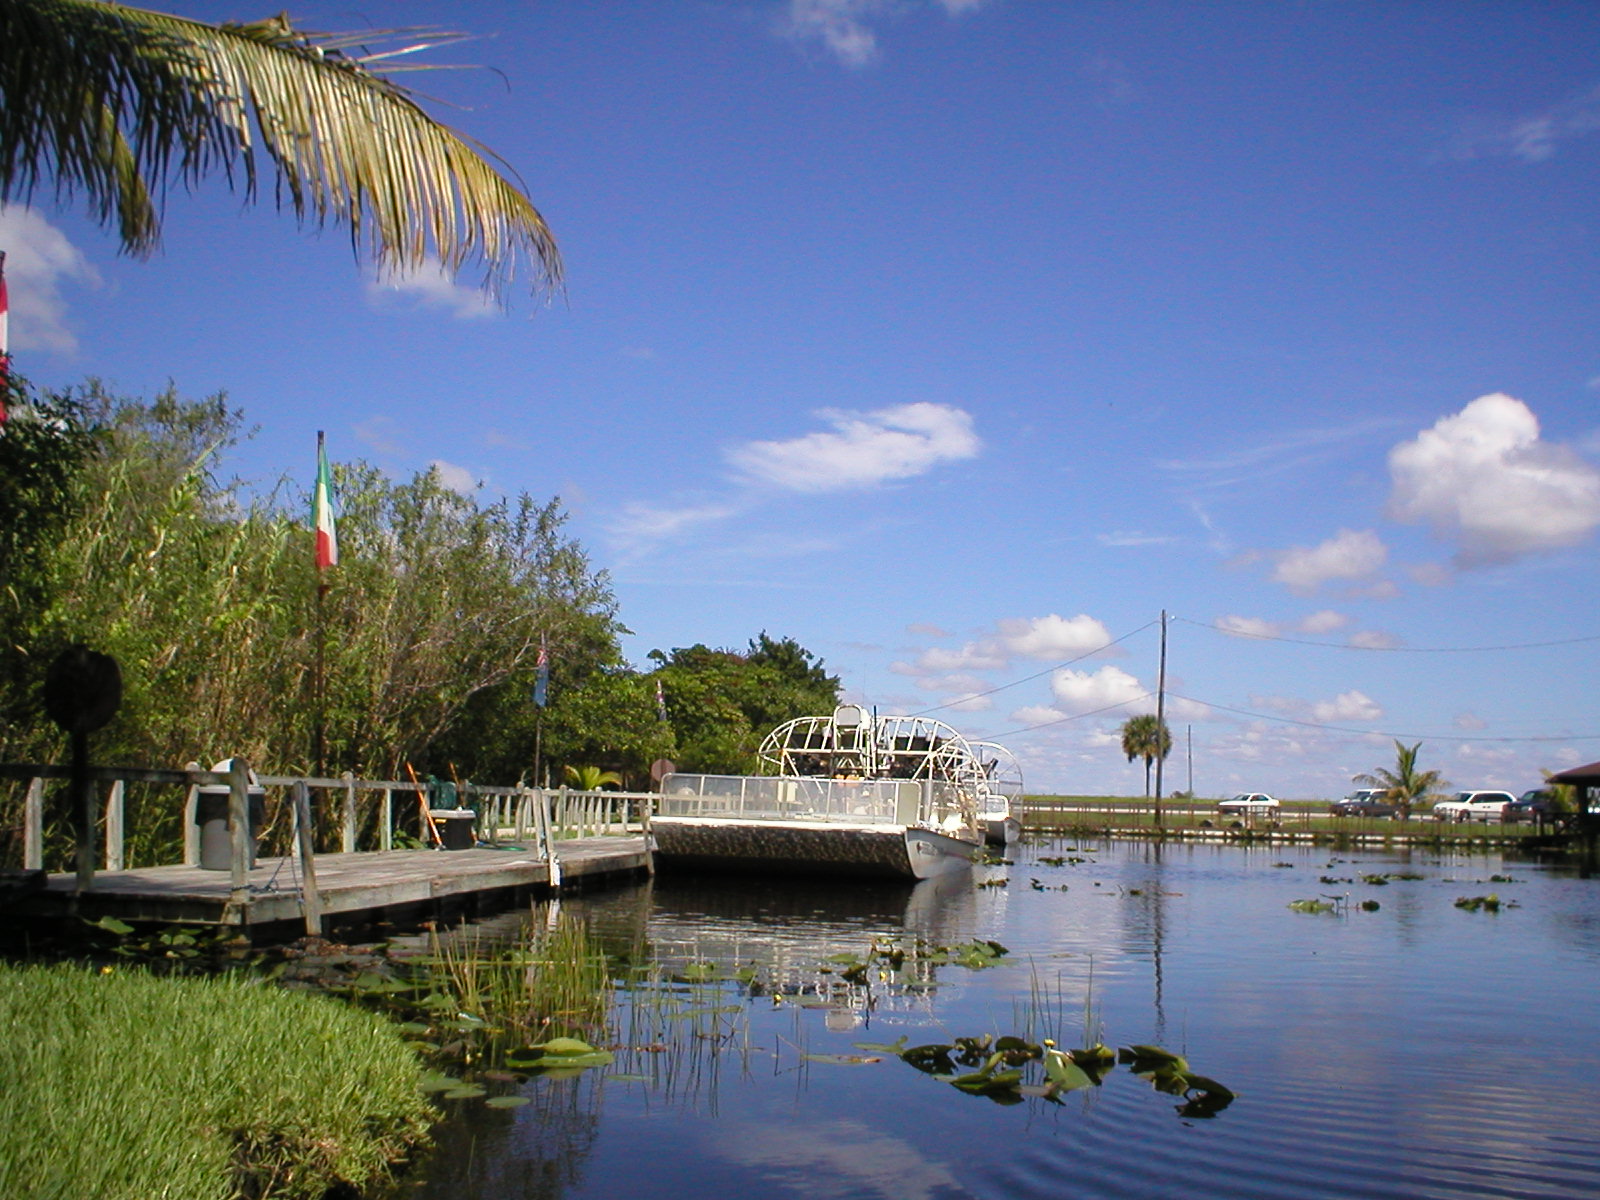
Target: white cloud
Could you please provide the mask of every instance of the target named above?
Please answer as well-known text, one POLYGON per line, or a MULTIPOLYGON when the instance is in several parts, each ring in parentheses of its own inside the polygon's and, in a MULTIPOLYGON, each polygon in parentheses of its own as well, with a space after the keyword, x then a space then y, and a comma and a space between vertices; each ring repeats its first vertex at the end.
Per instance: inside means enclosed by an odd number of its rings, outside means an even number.
POLYGON ((678 535, 696 526, 728 518, 736 512, 728 506, 712 505, 690 506, 673 509, 658 508, 642 502, 634 502, 626 505, 609 527, 610 534, 619 541, 630 543, 659 540, 678 535))
POLYGON ((1156 545, 1167 545, 1175 543, 1177 539, 1169 535, 1157 535, 1147 534, 1137 531, 1119 531, 1096 535, 1096 540, 1102 545, 1115 548, 1138 547, 1156 545))
POLYGON ((1280 636, 1281 630, 1280 626, 1264 619, 1230 614, 1219 617, 1215 622, 1216 627, 1223 632, 1239 636, 1262 638, 1271 638, 1280 636))
POLYGON ((1387 632, 1372 630, 1355 632, 1349 639, 1349 644, 1354 647, 1373 650, 1385 650, 1398 648, 1402 643, 1400 639, 1387 632))
POLYGON ((1541 441, 1538 419, 1523 402, 1500 392, 1479 397, 1458 413, 1443 418, 1412 440, 1393 447, 1388 459, 1393 484, 1388 511, 1396 520, 1429 525, 1437 537, 1458 544, 1457 562, 1467 566, 1508 561, 1534 553, 1573 546, 1587 539, 1600 524, 1600 471, 1565 446, 1541 441))
POLYGON ((1041 705, 1023 706, 1010 714, 1010 720, 1026 726, 1035 726, 1046 725, 1066 720, 1069 715, 1055 708, 1041 705))
POLYGON ((1115 707, 1130 711, 1135 704, 1139 711, 1153 711, 1153 704, 1149 692, 1137 679, 1114 665, 1107 665, 1092 673, 1066 669, 1059 670, 1051 676, 1051 691, 1058 708, 1070 713, 1079 714, 1115 707))
POLYGON ((471 496, 478 490, 479 482, 471 469, 435 459, 430 462, 430 468, 443 486, 462 495, 471 496))
POLYGON ((725 454, 731 464, 750 479, 800 492, 827 492, 867 488, 889 481, 922 475, 942 463, 975 457, 981 448, 969 414, 959 408, 928 402, 918 402, 865 413, 825 410, 817 414, 834 428, 785 441, 755 441, 731 449, 725 454))
POLYGON ((917 685, 924 690, 945 694, 975 694, 989 691, 989 685, 979 677, 960 673, 945 676, 929 676, 919 675, 917 685))
MULTIPOLYGON (((870 65, 879 57, 878 41, 872 23, 908 12, 907 0, 789 0, 786 15, 779 25, 785 34, 801 43, 820 43, 834 58, 847 67, 860 68, 870 65)), ((953 17, 977 10, 986 0, 934 0, 932 5, 953 17)))
POLYGON ((369 302, 380 307, 396 305, 447 311, 457 319, 473 319, 500 315, 500 310, 487 290, 459 284, 440 261, 432 260, 417 270, 385 269, 366 289, 369 302))
POLYGON ((1003 669, 1009 660, 990 643, 970 642, 957 649, 933 647, 922 652, 917 659, 917 668, 926 671, 970 671, 1003 669))
MULTIPOLYGON (((6 249, 5 269, 9 302, 8 347, 11 354, 33 350, 71 354, 78 348, 77 336, 69 324, 66 304, 61 291, 64 282, 98 288, 102 281, 97 271, 65 235, 34 209, 16 206, 0 207, 0 246, 6 249)), ((17 365, 26 374, 26 364, 17 365)))
POLYGON ((1002 619, 998 624, 1001 644, 1013 654, 1040 660, 1056 660, 1078 656, 1109 645, 1112 639, 1106 627, 1099 621, 1083 613, 1067 620, 1053 613, 1043 617, 1030 619, 1002 619))
POLYGON ((960 1192, 960 1183, 949 1169, 903 1139, 888 1135, 861 1121, 835 1119, 801 1128, 724 1117, 718 1136, 702 1143, 703 1154, 739 1164, 757 1178, 779 1181, 804 1180, 812 1194, 893 1198, 897 1200, 930 1200, 960 1192))
POLYGON ((1474 122, 1457 134, 1451 150, 1455 158, 1463 159, 1497 156, 1511 156, 1527 162, 1541 162, 1553 156, 1559 144, 1600 130, 1600 86, 1592 87, 1542 111, 1511 118, 1474 122))
POLYGON ((1349 624, 1350 620, 1348 616, 1329 610, 1322 610, 1306 617, 1299 623, 1298 628, 1301 632, 1312 635, 1320 635, 1330 633, 1343 628, 1349 624))
POLYGON ((1314 547, 1294 547, 1279 554, 1272 578, 1296 591, 1309 592, 1332 580, 1362 580, 1374 574, 1386 561, 1387 549, 1373 531, 1340 530, 1338 534, 1314 547))
POLYGON ((1312 718, 1319 723, 1335 723, 1351 721, 1375 721, 1383 717, 1383 710, 1376 702, 1358 690, 1351 690, 1337 696, 1331 701, 1316 702, 1312 708, 1312 718))
POLYGON ((1478 731, 1487 728, 1487 722, 1476 714, 1470 711, 1464 711, 1453 717, 1453 723, 1456 728, 1472 731, 1478 731))

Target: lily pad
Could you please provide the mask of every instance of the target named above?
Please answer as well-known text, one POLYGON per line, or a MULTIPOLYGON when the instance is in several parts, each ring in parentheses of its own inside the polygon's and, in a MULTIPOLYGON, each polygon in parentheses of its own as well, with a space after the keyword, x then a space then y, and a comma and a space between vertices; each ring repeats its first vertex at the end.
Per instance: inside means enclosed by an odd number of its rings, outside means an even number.
POLYGON ((518 1095, 504 1095, 490 1098, 485 1101, 485 1107, 500 1109, 509 1109, 523 1106, 529 1103, 529 1098, 518 1095))

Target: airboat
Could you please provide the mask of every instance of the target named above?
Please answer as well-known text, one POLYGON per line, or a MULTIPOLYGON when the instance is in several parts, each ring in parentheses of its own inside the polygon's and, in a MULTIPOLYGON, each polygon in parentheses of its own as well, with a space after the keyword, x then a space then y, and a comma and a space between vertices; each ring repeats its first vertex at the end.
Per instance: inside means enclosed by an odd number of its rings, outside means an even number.
POLYGON ((666 775, 651 824, 657 861, 665 866, 884 879, 926 879, 967 869, 984 847, 983 815, 993 780, 972 744, 953 728, 929 717, 878 716, 857 705, 842 705, 828 716, 797 718, 768 733, 758 751, 758 775, 733 776, 678 773, 666 775))
POLYGON ((1020 764, 1007 748, 997 743, 980 741, 971 743, 972 750, 979 758, 981 770, 980 781, 979 820, 986 842, 1000 848, 1020 838, 1023 792, 1020 764))

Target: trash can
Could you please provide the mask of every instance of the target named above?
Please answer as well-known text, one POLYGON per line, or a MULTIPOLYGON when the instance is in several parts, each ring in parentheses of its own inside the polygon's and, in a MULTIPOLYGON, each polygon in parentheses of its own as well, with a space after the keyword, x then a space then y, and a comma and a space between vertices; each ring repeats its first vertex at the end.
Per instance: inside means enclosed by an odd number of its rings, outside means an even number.
POLYGON ((438 832, 442 848, 446 850, 471 849, 475 843, 475 827, 476 813, 471 808, 458 808, 451 809, 430 809, 430 816, 438 832))
MULTIPOLYGON (((224 783, 199 786, 194 820, 200 830, 199 867, 209 870, 231 870, 232 852, 228 819, 231 788, 224 783)), ((265 792, 252 769, 248 775, 247 794, 248 828, 247 837, 247 863, 253 868, 255 864, 259 832, 264 823, 265 792)), ((232 758, 215 764, 211 769, 215 772, 226 772, 232 770, 232 758)))

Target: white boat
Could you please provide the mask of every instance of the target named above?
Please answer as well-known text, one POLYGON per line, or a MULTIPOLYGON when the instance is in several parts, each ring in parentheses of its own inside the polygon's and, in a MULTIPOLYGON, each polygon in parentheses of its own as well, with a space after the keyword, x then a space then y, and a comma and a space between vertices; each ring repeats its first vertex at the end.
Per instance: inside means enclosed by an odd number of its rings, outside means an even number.
POLYGON ((1021 770, 1016 759, 1008 749, 997 743, 980 741, 971 743, 972 749, 979 759, 981 770, 979 805, 979 821, 987 843, 1000 848, 1020 839, 1023 790, 1021 770))
POLYGON ((844 705, 827 717, 798 718, 769 733, 759 752, 761 775, 727 776, 675 773, 664 777, 651 827, 657 861, 662 865, 860 878, 925 879, 967 869, 984 848, 979 813, 982 769, 971 747, 959 733, 941 722, 921 717, 875 717, 858 706, 844 705))

